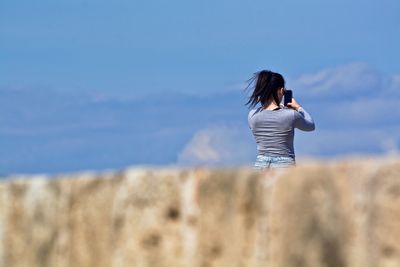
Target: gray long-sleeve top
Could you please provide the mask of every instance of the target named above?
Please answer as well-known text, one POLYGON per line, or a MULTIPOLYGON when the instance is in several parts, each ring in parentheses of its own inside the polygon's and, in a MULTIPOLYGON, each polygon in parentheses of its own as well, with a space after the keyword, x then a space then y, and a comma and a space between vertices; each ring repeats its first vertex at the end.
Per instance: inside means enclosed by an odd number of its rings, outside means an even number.
POLYGON ((293 110, 293 109, 285 107, 277 110, 268 110, 257 108, 250 110, 248 117, 248 121, 249 127, 252 131, 257 145, 257 150, 259 155, 275 156, 285 156, 295 158, 294 145, 293 147, 294 133, 294 127, 304 131, 312 131, 316 128, 313 120, 309 113, 302 107, 297 111, 293 110))

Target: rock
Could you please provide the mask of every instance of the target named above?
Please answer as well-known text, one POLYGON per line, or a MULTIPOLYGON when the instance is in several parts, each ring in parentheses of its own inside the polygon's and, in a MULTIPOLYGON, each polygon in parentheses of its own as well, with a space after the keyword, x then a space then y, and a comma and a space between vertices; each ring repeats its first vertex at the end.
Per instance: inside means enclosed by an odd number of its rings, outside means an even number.
POLYGON ((211 266, 272 266, 337 267, 346 266, 373 267, 400 266, 400 167, 400 159, 370 158, 333 161, 306 162, 290 169, 261 172, 248 168, 214 169, 201 168, 187 169, 157 168, 153 169, 134 167, 121 171, 102 173, 80 173, 55 176, 12 176, 0 182, 0 266, 72 266, 76 267, 105 266, 211 266))

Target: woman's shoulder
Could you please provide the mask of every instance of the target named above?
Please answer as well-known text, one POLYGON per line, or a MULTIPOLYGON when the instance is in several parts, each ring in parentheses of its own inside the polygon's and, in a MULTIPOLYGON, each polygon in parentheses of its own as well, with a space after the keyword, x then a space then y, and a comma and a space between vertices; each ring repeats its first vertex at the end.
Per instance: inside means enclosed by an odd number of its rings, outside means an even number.
POLYGON ((285 118, 286 119, 294 119, 296 111, 294 109, 286 107, 281 107, 280 111, 279 109, 279 114, 280 116, 285 118))
POLYGON ((251 109, 248 114, 248 119, 250 119, 252 117, 261 110, 262 107, 258 107, 251 109))
POLYGON ((282 106, 280 110, 282 110, 280 111, 290 114, 292 114, 296 111, 293 109, 288 107, 283 106, 283 108, 282 106))
POLYGON ((278 111, 280 113, 284 114, 288 114, 293 115, 295 111, 293 109, 283 106, 281 106, 280 109, 274 110, 265 110, 261 108, 263 107, 259 107, 251 109, 248 114, 249 116, 250 117, 256 114, 256 113, 260 113, 262 111, 268 111, 276 113, 274 112, 278 111))

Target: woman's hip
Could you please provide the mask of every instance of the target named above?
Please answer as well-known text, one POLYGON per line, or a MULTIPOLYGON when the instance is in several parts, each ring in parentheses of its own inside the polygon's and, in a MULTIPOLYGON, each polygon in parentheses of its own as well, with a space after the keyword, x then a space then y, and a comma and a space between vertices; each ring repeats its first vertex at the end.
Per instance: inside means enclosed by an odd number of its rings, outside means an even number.
POLYGON ((296 165, 295 159, 293 157, 287 156, 273 156, 261 155, 257 155, 257 157, 253 167, 255 169, 276 168, 285 168, 292 167, 296 165))

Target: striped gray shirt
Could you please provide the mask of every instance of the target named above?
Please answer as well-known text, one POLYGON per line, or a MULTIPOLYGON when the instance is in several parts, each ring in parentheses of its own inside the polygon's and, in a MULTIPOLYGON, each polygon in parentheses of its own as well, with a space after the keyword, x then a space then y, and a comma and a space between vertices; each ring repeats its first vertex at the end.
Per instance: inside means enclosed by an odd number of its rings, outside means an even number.
POLYGON ((261 106, 259 108, 251 109, 248 115, 248 120, 249 128, 252 130, 257 146, 258 155, 275 156, 283 156, 295 158, 293 142, 294 138, 294 127, 304 131, 312 131, 316 128, 313 120, 309 113, 302 107, 297 111, 290 108, 283 107, 283 108, 276 110, 261 110, 261 106))

